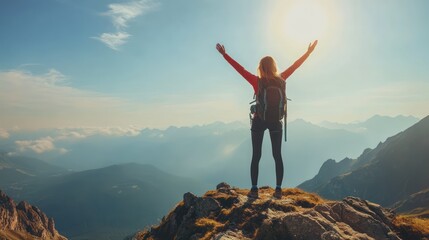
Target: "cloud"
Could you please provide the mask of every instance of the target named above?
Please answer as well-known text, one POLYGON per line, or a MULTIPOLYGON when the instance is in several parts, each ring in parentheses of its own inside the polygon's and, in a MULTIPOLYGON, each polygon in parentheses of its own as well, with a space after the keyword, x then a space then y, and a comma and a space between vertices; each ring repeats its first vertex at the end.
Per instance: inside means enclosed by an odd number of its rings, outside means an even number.
POLYGON ((115 33, 104 33, 99 36, 101 37, 91 37, 98 40, 102 42, 108 46, 110 48, 114 50, 119 50, 119 46, 120 46, 126 43, 126 39, 128 39, 131 35, 125 32, 119 32, 115 33))
POLYGON ((73 87, 69 77, 52 68, 44 74, 36 74, 20 70, 12 70, 0 71, 0 109, 1 119, 0 128, 11 129, 19 125, 19 129, 31 130, 43 128, 53 129, 51 128, 86 129, 86 131, 76 131, 63 138, 84 138, 90 133, 133 136, 138 135, 141 127, 147 127, 164 128, 172 125, 179 126, 185 126, 208 123, 217 120, 226 122, 246 118, 248 110, 228 96, 210 95, 199 96, 198 101, 183 95, 178 94, 172 97, 163 95, 158 99, 142 102, 110 96, 105 94, 73 87))
POLYGON ((5 139, 9 138, 10 135, 8 131, 5 129, 0 128, 0 138, 4 138, 5 139))
POLYGON ((60 154, 64 154, 70 151, 64 148, 56 148, 55 143, 54 145, 55 139, 49 136, 46 137, 44 137, 34 140, 19 140, 15 141, 15 143, 17 147, 17 151, 20 152, 24 152, 31 151, 35 153, 40 154, 55 151, 60 154))
POLYGON ((140 134, 141 128, 132 125, 127 127, 100 127, 78 128, 64 128, 59 130, 58 135, 55 139, 60 140, 76 140, 83 139, 88 137, 97 135, 106 136, 136 136, 140 134))
POLYGON ((83 133, 79 132, 80 129, 61 129, 59 134, 56 138, 56 139, 61 140, 74 140, 83 139, 89 136, 83 133))
POLYGON ((100 128, 94 129, 97 134, 111 136, 136 136, 140 134, 141 129, 137 127, 133 126, 128 126, 130 127, 118 127, 104 128, 100 128))
MULTIPOLYGON (((60 72, 54 69, 50 69, 47 73, 40 75, 35 75, 31 73, 18 70, 0 71, 0 110, 2 117, 1 127, 12 128, 17 125, 24 128, 32 128, 32 126, 44 127, 48 128, 71 125, 80 125, 84 122, 87 124, 92 122, 98 124, 95 126, 104 126, 103 121, 104 123, 111 113, 121 114, 120 107, 126 105, 126 101, 121 99, 107 96, 101 93, 83 90, 71 87, 67 82, 67 78, 60 72), (81 120, 86 119, 85 121, 78 121, 81 120)), ((6 136, 6 132, 1 135, 6 136)))
POLYGON ((17 144, 18 149, 20 152, 24 152, 30 150, 36 153, 40 154, 46 152, 53 151, 55 148, 54 142, 53 144, 54 139, 48 136, 49 137, 45 137, 35 140, 23 140, 15 141, 16 146, 17 144))
POLYGON ((28 72, 17 70, 11 70, 3 72, 0 72, 0 82, 2 87, 0 90, 0 99, 3 103, 7 102, 7 105, 13 105, 17 107, 21 107, 30 105, 33 107, 42 109, 53 105, 68 107, 73 106, 83 107, 83 108, 97 105, 101 102, 116 105, 117 103, 117 99, 106 97, 99 93, 77 89, 67 85, 66 78, 62 73, 54 69, 50 69, 47 73, 40 75, 35 75, 28 72), (62 101, 54 101, 59 99, 62 101))
POLYGON ((139 16, 144 14, 155 6, 152 1, 146 0, 139 0, 126 3, 117 3, 108 5, 109 10, 102 14, 111 18, 112 23, 118 32, 114 33, 103 33, 97 37, 93 37, 91 38, 96 39, 106 44, 110 48, 114 50, 118 50, 121 45, 125 44, 127 39, 132 35, 125 31, 128 26, 128 22, 134 19, 139 16))
POLYGON ((48 153, 49 152, 59 154, 65 154, 71 151, 63 147, 64 145, 67 146, 67 141, 79 141, 86 138, 93 136, 128 137, 138 136, 142 129, 134 126, 130 126, 128 127, 98 127, 76 128, 66 128, 56 129, 47 136, 41 137, 35 140, 33 139, 23 139, 15 141, 16 149, 10 153, 16 155, 25 152, 30 152, 40 154, 48 153))
POLYGON ((118 30, 128 27, 128 22, 136 17, 145 13, 153 6, 150 1, 141 0, 139 1, 135 1, 126 3, 118 4, 108 4, 109 11, 103 14, 108 16, 111 18, 114 25, 118 30))
POLYGON ((59 154, 65 154, 69 152, 70 151, 64 148, 59 148, 58 150, 59 154))

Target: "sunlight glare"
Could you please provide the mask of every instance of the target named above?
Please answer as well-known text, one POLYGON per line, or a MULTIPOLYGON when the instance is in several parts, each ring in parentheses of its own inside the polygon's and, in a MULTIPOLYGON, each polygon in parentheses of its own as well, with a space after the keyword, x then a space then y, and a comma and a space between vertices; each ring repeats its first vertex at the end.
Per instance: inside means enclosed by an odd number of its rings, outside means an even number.
POLYGON ((284 27, 283 31, 287 38, 299 42, 309 42, 315 39, 320 39, 322 35, 326 33, 327 18, 325 9, 318 2, 314 1, 294 1, 288 8, 284 16, 284 27))

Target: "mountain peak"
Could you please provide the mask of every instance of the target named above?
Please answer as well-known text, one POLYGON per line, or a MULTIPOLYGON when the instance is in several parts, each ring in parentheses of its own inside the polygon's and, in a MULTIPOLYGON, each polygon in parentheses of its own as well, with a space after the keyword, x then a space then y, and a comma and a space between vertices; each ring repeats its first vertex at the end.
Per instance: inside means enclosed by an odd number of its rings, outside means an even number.
POLYGON ((403 227, 401 222, 397 221, 395 214, 373 203, 353 197, 348 197, 341 201, 327 201, 314 194, 308 193, 298 189, 283 189, 282 199, 273 198, 274 189, 267 187, 260 188, 258 199, 249 198, 247 195, 249 191, 245 189, 233 188, 224 183, 218 185, 217 189, 206 192, 202 197, 198 197, 191 193, 186 193, 183 200, 163 219, 159 225, 136 234, 133 239, 141 240, 176 239, 214 239, 218 240, 253 239, 350 239, 354 238, 367 239, 394 239, 409 238, 410 234, 418 234, 412 236, 424 236, 424 233, 419 232, 411 226, 403 227))
POLYGON ((0 190, 0 239, 27 239, 66 240, 66 238, 60 235, 56 229, 53 219, 48 217, 38 208, 27 203, 28 202, 21 201, 17 206, 13 200, 0 190))
POLYGON ((312 123, 301 118, 298 118, 294 120, 290 123, 301 124, 308 124, 315 125, 313 124, 312 123))

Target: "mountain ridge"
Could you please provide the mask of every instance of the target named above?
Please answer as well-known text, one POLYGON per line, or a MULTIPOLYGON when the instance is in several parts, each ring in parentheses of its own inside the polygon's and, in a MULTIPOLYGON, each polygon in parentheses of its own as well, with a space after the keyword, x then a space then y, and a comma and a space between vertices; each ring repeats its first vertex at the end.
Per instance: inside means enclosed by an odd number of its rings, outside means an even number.
POLYGON ((48 217, 38 208, 29 204, 26 202, 22 201, 17 204, 8 196, 0 190, 0 239, 15 240, 15 239, 54 240, 68 240, 64 236, 60 235, 55 227, 54 219, 48 217))
POLYGON ((408 215, 423 218, 428 218, 429 220, 429 188, 423 190, 413 194, 404 200, 398 202, 393 205, 393 209, 398 212, 404 213, 408 215))
POLYGON ((366 149, 358 158, 354 160, 344 169, 336 169, 336 166, 345 165, 346 159, 329 165, 334 166, 330 170, 331 175, 327 178, 322 178, 320 172, 324 169, 325 163, 320 169, 319 173, 314 178, 297 186, 307 191, 315 192, 330 199, 339 199, 343 197, 351 195, 361 197, 380 204, 384 206, 392 206, 399 201, 403 201, 406 197, 423 190, 429 188, 429 176, 425 170, 429 169, 429 132, 429 115, 414 125, 399 133, 386 139, 386 141, 380 144, 374 149, 366 149))
POLYGON ((391 123, 395 128, 398 127, 400 128, 404 126, 404 123, 409 124, 409 126, 414 124, 422 119, 420 119, 410 115, 408 116, 400 115, 394 116, 396 117, 380 115, 377 114, 363 121, 359 121, 350 123, 343 123, 324 121, 321 122, 317 125, 331 129, 344 129, 352 131, 362 131, 372 129, 376 129, 382 127, 386 129, 390 127, 382 124, 386 122, 386 121, 390 121, 391 123))
POLYGON ((340 201, 327 201, 314 194, 308 193, 298 189, 283 189, 282 199, 276 199, 272 197, 274 190, 268 187, 259 188, 259 198, 255 199, 247 196, 249 190, 231 187, 225 183, 221 183, 213 190, 206 192, 203 196, 199 197, 191 193, 184 194, 183 199, 176 207, 161 220, 160 224, 139 232, 128 239, 143 240, 180 240, 195 239, 212 240, 289 239, 294 240, 315 239, 333 240, 344 239, 389 239, 393 240, 408 239, 423 239, 429 237, 429 220, 418 220, 420 225, 412 224, 397 216, 392 212, 378 205, 358 198, 348 197, 340 201))

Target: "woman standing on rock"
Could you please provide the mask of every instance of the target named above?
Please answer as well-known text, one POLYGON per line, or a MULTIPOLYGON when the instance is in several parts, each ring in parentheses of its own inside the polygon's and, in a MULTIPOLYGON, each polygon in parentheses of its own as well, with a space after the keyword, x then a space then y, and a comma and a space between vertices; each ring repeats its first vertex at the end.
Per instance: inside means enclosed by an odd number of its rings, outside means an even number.
POLYGON ((238 73, 244 77, 253 87, 256 98, 256 110, 253 114, 251 129, 252 145, 253 151, 251 165, 251 175, 252 187, 249 196, 257 198, 258 194, 257 180, 258 180, 259 163, 261 156, 262 143, 265 130, 269 128, 272 148, 272 153, 275 161, 276 175, 276 187, 274 197, 281 198, 282 194, 281 187, 284 169, 281 153, 282 131, 282 126, 281 117, 282 119, 285 111, 286 96, 278 90, 282 88, 284 93, 286 79, 305 61, 315 48, 317 44, 317 40, 308 46, 308 51, 286 70, 279 74, 277 70, 277 65, 275 61, 271 56, 267 56, 261 59, 257 71, 257 76, 249 72, 227 54, 224 46, 218 43, 216 48, 238 73), (280 111, 278 103, 273 117, 268 103, 270 102, 270 97, 276 101, 280 101, 280 111), (272 96, 278 93, 278 96, 272 96))

